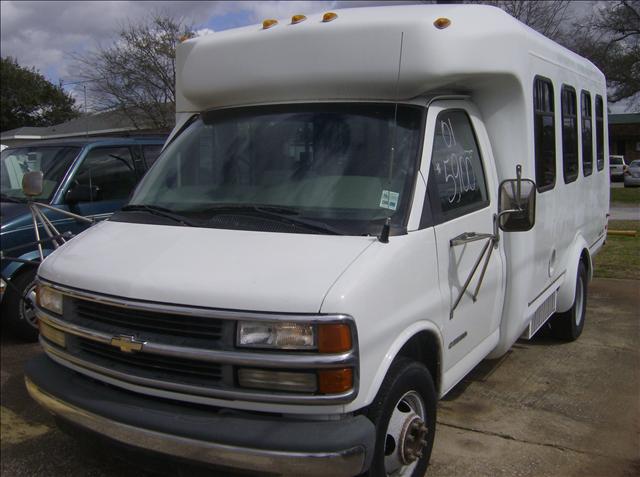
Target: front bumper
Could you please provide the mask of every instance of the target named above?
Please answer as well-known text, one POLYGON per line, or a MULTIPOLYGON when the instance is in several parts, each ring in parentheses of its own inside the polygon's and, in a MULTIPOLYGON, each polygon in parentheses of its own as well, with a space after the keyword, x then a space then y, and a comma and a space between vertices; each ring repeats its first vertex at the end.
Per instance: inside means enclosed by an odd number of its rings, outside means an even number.
POLYGON ((364 415, 333 421, 307 421, 234 412, 146 397, 100 383, 63 367, 43 355, 29 361, 25 369, 25 381, 28 392, 38 403, 63 420, 124 444, 206 464, 258 472, 288 475, 323 476, 352 476, 364 472, 370 465, 375 443, 375 427, 364 415))

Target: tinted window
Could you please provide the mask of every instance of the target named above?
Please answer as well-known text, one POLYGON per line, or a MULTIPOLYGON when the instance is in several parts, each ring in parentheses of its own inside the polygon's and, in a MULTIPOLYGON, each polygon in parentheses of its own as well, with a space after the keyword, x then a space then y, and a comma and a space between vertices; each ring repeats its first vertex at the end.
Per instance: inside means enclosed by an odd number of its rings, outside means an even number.
POLYGON ((147 169, 156 161, 162 150, 163 145, 144 145, 142 147, 146 165, 147 169))
POLYGON ((458 110, 440 112, 436 122, 430 174, 434 180, 429 180, 429 186, 434 187, 441 210, 445 217, 457 216, 483 207, 488 203, 488 198, 484 173, 480 153, 470 121, 466 113, 458 110))
POLYGON ((577 106, 575 89, 567 85, 563 85, 561 93, 562 111, 562 133, 563 155, 563 173, 565 183, 575 181, 578 175, 579 168, 578 161, 577 112, 577 106))
POLYGON ((590 92, 582 91, 581 96, 581 121, 582 143, 583 176, 587 176, 591 174, 593 169, 593 153, 592 130, 592 109, 590 92))
POLYGON ((604 134, 603 111, 603 100, 600 95, 596 95, 595 115, 596 125, 596 148, 597 166, 598 170, 602 170, 604 166, 604 134))
POLYGON ((137 181, 131 154, 129 148, 100 148, 90 151, 83 161, 75 177, 75 183, 96 189, 98 200, 124 200, 128 198, 137 181))
POLYGON ((534 138, 536 178, 536 183, 539 191, 545 191, 554 187, 556 174, 555 155, 555 131, 553 86, 550 80, 540 78, 536 78, 534 84, 534 138))

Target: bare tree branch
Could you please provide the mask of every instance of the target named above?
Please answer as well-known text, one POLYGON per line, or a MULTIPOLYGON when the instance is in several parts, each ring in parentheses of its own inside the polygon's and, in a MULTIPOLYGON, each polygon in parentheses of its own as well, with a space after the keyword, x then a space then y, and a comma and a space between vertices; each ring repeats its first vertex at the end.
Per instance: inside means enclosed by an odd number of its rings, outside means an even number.
POLYGON ((147 124, 159 129, 170 128, 172 120, 165 112, 175 104, 175 50, 180 38, 193 36, 193 28, 181 19, 175 19, 166 15, 156 14, 141 22, 123 25, 112 43, 105 47, 101 46, 91 53, 80 55, 74 55, 78 68, 80 78, 87 81, 87 90, 91 97, 93 109, 121 109, 138 129, 147 124))

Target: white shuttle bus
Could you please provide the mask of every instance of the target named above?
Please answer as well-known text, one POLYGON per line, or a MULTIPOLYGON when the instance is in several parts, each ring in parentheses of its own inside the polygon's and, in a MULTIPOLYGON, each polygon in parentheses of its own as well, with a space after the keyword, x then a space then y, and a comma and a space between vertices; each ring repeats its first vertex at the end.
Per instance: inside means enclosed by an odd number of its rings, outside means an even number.
POLYGON ((25 382, 32 397, 63 421, 124 444, 217 466, 273 474, 316 476, 422 476, 427 468, 435 436, 437 402, 483 359, 500 357, 519 339, 531 338, 545 323, 566 340, 578 339, 584 326, 587 290, 594 256, 605 241, 609 195, 605 78, 593 64, 547 39, 494 7, 471 5, 416 5, 349 9, 279 20, 184 41, 177 51, 177 124, 164 150, 121 213, 94 226, 50 255, 39 268, 38 309, 43 355, 28 363, 25 382))

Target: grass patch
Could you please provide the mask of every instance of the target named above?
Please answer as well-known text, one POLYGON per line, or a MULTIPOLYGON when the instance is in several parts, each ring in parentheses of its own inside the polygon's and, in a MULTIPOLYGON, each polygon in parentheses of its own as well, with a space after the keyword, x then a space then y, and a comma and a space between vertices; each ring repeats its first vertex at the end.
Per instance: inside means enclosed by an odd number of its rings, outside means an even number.
POLYGON ((610 188, 610 199, 612 203, 640 204, 640 187, 636 187, 632 188, 610 188))
POLYGON ((615 236, 609 235, 604 246, 595 257, 594 276, 602 278, 616 278, 640 280, 640 221, 633 221, 613 220, 609 222, 609 230, 635 230, 637 233, 636 237, 615 236))

